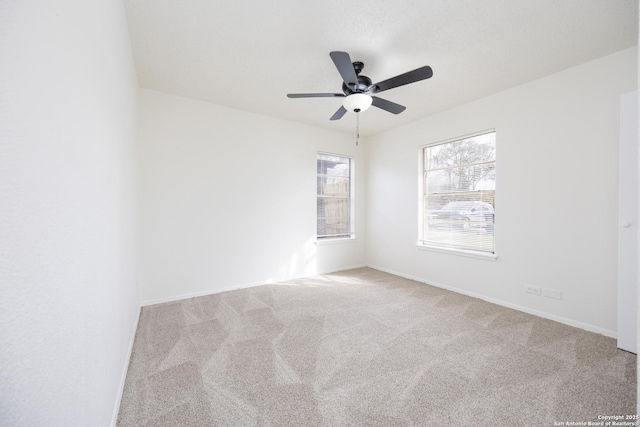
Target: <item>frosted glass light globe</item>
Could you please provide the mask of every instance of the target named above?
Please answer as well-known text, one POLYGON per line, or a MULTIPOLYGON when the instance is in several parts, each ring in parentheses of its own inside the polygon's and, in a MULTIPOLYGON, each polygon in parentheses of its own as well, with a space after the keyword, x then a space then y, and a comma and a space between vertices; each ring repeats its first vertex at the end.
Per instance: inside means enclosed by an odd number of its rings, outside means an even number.
POLYGON ((372 102, 372 97, 368 95, 360 93, 356 93, 347 96, 343 102, 343 107, 349 111, 361 112, 367 110, 371 106, 372 102))

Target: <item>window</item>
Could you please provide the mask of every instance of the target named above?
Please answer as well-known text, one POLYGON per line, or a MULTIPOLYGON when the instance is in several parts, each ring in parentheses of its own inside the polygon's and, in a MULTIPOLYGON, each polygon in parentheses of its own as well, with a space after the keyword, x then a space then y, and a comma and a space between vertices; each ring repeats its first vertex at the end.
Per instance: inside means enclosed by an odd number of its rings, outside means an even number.
POLYGON ((491 131, 421 147, 421 182, 420 189, 421 207, 419 244, 424 246, 445 248, 494 254, 495 194, 496 172, 496 147, 495 132, 491 131))
POLYGON ((352 215, 353 215, 352 190, 353 160, 348 157, 326 154, 318 154, 317 159, 317 240, 337 238, 354 238, 352 215))

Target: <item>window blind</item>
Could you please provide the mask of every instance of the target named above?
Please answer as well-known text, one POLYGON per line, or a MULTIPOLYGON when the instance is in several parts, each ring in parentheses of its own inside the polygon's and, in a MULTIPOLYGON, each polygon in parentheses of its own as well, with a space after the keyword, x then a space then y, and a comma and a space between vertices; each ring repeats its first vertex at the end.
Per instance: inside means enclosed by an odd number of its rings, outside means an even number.
POLYGON ((421 221, 419 241, 425 245, 465 250, 494 253, 495 200, 496 168, 496 133, 492 131, 425 146, 421 149, 422 167, 421 221))

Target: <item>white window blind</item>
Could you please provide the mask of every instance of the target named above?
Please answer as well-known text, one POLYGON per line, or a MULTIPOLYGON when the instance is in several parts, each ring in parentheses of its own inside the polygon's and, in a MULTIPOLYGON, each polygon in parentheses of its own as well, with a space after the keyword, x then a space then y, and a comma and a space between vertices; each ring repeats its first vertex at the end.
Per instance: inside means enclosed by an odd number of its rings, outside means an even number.
POLYGON ((421 214, 419 242, 423 245, 489 253, 495 253, 494 244, 496 165, 496 133, 492 131, 426 146, 421 149, 422 166, 421 205, 421 214))
POLYGON ((317 159, 317 239, 342 238, 353 238, 352 209, 352 178, 353 160, 348 157, 326 154, 318 154, 317 159))

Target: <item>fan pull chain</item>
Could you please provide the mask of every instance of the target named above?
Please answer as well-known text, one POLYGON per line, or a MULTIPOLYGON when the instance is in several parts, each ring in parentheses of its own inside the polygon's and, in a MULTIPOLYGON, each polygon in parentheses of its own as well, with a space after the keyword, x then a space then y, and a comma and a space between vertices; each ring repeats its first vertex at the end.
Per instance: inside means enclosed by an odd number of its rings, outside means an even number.
POLYGON ((356 113, 356 146, 358 146, 359 138, 359 113, 356 113))

